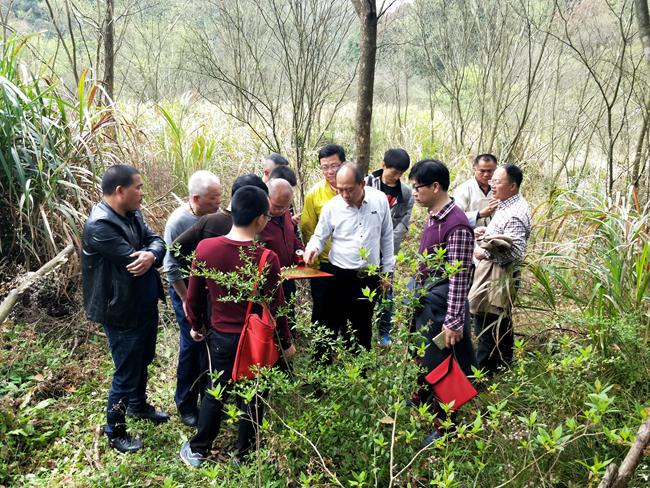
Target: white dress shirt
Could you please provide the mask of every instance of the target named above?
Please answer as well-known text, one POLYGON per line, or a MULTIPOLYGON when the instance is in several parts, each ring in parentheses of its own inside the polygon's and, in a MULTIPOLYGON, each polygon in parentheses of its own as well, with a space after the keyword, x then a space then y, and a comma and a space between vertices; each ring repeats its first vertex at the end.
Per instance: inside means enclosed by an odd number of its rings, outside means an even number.
POLYGON ((365 194, 360 208, 346 203, 339 194, 324 204, 317 226, 313 235, 306 246, 307 250, 315 249, 320 253, 325 247, 327 241, 331 236, 331 248, 329 254, 330 263, 340 268, 347 269, 362 269, 371 264, 380 265, 383 272, 392 272, 395 263, 392 220, 389 205, 385 195, 380 191, 365 185, 364 190, 365 194), (365 260, 360 250, 365 249, 365 260))
POLYGON ((466 213, 471 227, 487 226, 491 220, 490 216, 482 218, 478 216, 479 211, 487 207, 492 197, 492 191, 491 187, 486 195, 481 189, 475 177, 464 182, 455 189, 453 196, 456 203, 466 213))

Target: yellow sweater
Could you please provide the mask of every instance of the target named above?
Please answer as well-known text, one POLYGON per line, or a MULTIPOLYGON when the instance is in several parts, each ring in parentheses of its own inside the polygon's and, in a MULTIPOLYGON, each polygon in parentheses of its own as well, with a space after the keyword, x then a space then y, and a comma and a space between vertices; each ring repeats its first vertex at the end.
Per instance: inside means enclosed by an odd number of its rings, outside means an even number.
MULTIPOLYGON (((336 193, 324 178, 312 187, 305 196, 304 206, 301 215, 301 222, 300 227, 305 246, 313 234, 315 230, 324 204, 336 195, 336 193)), ((321 262, 328 262, 327 258, 330 248, 329 240, 326 246, 321 254, 319 258, 321 262)))

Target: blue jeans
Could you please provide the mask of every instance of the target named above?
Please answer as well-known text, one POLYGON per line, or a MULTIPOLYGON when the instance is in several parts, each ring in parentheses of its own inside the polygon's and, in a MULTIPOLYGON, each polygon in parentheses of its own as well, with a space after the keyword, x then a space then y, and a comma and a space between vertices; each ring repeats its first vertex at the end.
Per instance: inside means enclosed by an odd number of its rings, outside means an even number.
POLYGON ((182 301, 174 289, 170 285, 170 295, 180 333, 175 400, 179 413, 183 415, 197 412, 198 396, 203 394, 207 378, 204 374, 207 368, 206 351, 204 342, 195 342, 190 336, 191 325, 187 319, 183 310, 182 301))
POLYGON ((122 328, 107 324, 103 325, 109 344, 115 368, 111 386, 108 394, 107 411, 107 423, 106 432, 109 436, 122 434, 125 430, 125 415, 127 407, 134 411, 144 410, 147 403, 146 388, 148 376, 147 368, 154 358, 157 334, 158 318, 157 305, 153 309, 140 312, 141 320, 137 327, 122 328))

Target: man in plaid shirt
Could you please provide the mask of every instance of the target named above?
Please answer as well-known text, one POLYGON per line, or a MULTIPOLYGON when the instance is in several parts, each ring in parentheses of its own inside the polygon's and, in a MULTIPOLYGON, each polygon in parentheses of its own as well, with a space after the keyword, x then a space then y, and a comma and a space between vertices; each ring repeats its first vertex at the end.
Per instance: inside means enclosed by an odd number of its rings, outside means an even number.
MULTIPOLYGON (((453 351, 460 366, 467 375, 472 374, 471 367, 476 364, 471 340, 469 312, 467 298, 471 281, 474 234, 465 213, 448 194, 450 179, 449 172, 445 165, 439 161, 431 159, 416 163, 410 173, 415 201, 429 211, 429 217, 422 235, 419 251, 421 255, 435 255, 439 249, 445 249, 444 259, 447 263, 459 265, 458 271, 450 277, 446 276, 443 268, 433 267, 423 263, 420 267, 416 280, 418 289, 424 291, 420 299, 421 308, 417 312, 414 320, 416 330, 420 331, 427 344, 421 363, 424 373, 418 380, 420 388, 413 396, 412 403, 417 404, 431 400, 431 392, 424 381, 424 376, 445 360, 453 351), (432 340, 444 330, 445 347, 441 349, 432 340)), ((441 435, 436 429, 427 439, 427 444, 441 435)), ((440 418, 445 415, 434 403, 440 418)))
MULTIPOLYGON (((502 235, 512 238, 512 246, 508 249, 490 252, 477 246, 474 251, 474 257, 478 260, 487 259, 499 266, 506 268, 508 279, 516 278, 518 272, 517 268, 523 262, 527 244, 531 229, 531 215, 529 205, 519 192, 523 177, 521 169, 511 163, 496 170, 490 182, 494 198, 500 201, 494 215, 487 228, 476 229, 477 235, 492 236, 502 235)), ((501 314, 483 313, 475 315, 475 333, 478 337, 477 357, 479 366, 493 372, 501 366, 507 366, 512 362, 514 338, 511 315, 511 306, 504 308, 501 314)))

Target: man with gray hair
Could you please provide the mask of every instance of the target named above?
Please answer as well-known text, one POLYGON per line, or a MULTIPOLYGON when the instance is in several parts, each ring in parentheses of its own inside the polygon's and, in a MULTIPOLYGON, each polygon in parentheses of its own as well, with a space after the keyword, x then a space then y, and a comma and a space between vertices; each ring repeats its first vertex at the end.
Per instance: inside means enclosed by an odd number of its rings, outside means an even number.
MULTIPOLYGON (((275 252, 278 256, 281 268, 294 265, 295 251, 305 249, 297 234, 296 229, 292 221, 292 216, 290 210, 293 199, 293 188, 289 182, 280 178, 269 179, 267 184, 269 191, 269 208, 270 220, 258 236, 265 247, 275 252)), ((293 308, 293 298, 296 292, 294 280, 283 280, 282 285, 286 300, 290 307, 289 314, 289 321, 291 328, 295 324, 293 308)))
MULTIPOLYGON (((203 370, 204 347, 192 340, 190 335, 191 325, 188 321, 183 310, 188 285, 173 251, 167 253, 164 260, 164 270, 170 286, 169 291, 171 300, 180 329, 179 354, 177 370, 177 380, 175 402, 183 423, 189 426, 195 426, 198 418, 197 402, 201 388, 197 381, 203 370)), ((169 247, 179 235, 196 223, 201 216, 216 212, 221 204, 222 188, 218 177, 210 171, 200 170, 192 174, 188 183, 189 200, 174 211, 167 220, 164 233, 165 242, 169 247)))
MULTIPOLYGON (((325 248, 327 242, 331 237, 331 246, 328 256, 329 262, 321 265, 320 269, 333 275, 325 280, 324 306, 328 312, 323 321, 334 338, 340 333, 350 345, 354 342, 366 349, 370 349, 372 333, 371 323, 375 303, 364 296, 364 289, 376 290, 390 286, 389 276, 392 272, 395 263, 394 252, 393 225, 388 200, 382 192, 365 185, 364 176, 357 164, 343 163, 336 172, 336 184, 338 195, 324 203, 316 228, 305 249, 305 263, 312 264, 325 248), (373 268, 385 273, 383 277, 368 271, 373 268), (348 332, 347 321, 350 321, 354 339, 348 332)), ((326 363, 332 362, 331 353, 323 348, 318 353, 326 363)))

